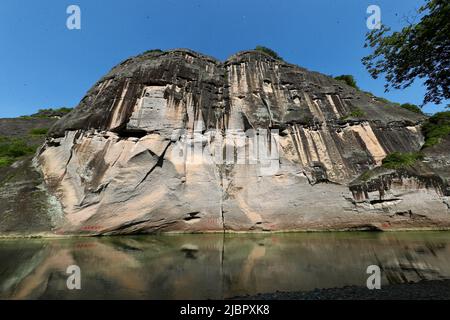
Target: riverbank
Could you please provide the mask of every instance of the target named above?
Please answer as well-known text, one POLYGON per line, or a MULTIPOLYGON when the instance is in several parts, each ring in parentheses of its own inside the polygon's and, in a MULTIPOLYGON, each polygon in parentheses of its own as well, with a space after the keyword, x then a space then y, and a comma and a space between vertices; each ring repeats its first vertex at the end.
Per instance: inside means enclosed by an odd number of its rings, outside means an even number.
POLYGON ((312 291, 284 292, 267 293, 250 296, 232 298, 231 300, 450 300, 450 279, 445 280, 423 280, 419 282, 413 283, 396 284, 384 286, 379 290, 369 290, 365 287, 355 286, 349 286, 341 288, 316 289, 312 291))
POLYGON ((294 230, 259 231, 235 231, 231 230, 221 231, 202 231, 192 232, 174 231, 155 233, 118 234, 107 235, 97 234, 69 233, 65 234, 61 233, 44 232, 28 234, 10 233, 0 234, 0 240, 17 239, 59 239, 82 238, 94 238, 117 237, 153 236, 158 236, 197 235, 208 235, 213 234, 236 235, 267 235, 290 234, 329 234, 338 233, 343 234, 347 233, 351 234, 358 233, 387 233, 385 234, 398 233, 431 232, 450 232, 450 228, 446 227, 428 228, 403 228, 384 230, 370 230, 362 228, 344 229, 332 229, 326 230, 316 229, 294 230))

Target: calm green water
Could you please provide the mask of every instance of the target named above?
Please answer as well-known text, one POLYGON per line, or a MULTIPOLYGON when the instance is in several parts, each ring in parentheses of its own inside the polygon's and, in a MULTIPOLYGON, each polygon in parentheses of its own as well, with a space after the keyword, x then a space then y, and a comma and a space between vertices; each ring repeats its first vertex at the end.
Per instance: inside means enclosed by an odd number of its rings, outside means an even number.
POLYGON ((365 285, 367 277, 366 267, 375 264, 382 267, 382 284, 429 279, 450 278, 450 232, 423 232, 419 233, 336 233, 248 235, 181 235, 75 239, 63 240, 0 240, 0 299, 104 299, 217 299, 263 292, 308 290, 349 285, 365 285), (81 290, 68 290, 66 268, 71 265, 78 265, 81 269, 81 290))

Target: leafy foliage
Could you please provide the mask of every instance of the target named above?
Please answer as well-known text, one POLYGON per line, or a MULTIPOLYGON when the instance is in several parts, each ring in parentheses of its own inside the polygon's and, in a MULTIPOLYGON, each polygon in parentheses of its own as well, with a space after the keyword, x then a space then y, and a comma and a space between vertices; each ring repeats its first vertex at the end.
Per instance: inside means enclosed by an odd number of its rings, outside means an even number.
POLYGON ((421 109, 421 108, 416 105, 409 103, 405 103, 398 106, 400 106, 400 107, 411 111, 417 113, 421 114, 423 113, 421 109))
POLYGON ((343 117, 342 120, 346 120, 350 118, 361 118, 365 116, 367 114, 364 111, 358 108, 354 108, 351 112, 343 117))
POLYGON ((283 58, 278 55, 278 53, 271 49, 263 46, 256 46, 255 51, 259 51, 269 55, 270 56, 275 59, 279 60, 284 61, 283 58))
POLYGON ((31 135, 46 135, 48 133, 49 129, 47 128, 34 128, 36 129, 31 129, 30 132, 31 135))
POLYGON ((13 162, 14 164, 14 160, 13 158, 0 156, 0 168, 7 167, 11 165, 13 162))
POLYGON ((29 146, 24 139, 3 137, 0 137, 0 168, 11 165, 14 162, 19 158, 28 155, 33 154, 36 150, 36 146, 29 146))
POLYGON ((164 51, 160 49, 151 49, 146 51, 142 54, 157 53, 163 53, 164 51))
POLYGON ((54 109, 50 108, 46 109, 39 109, 38 112, 32 115, 28 116, 22 116, 21 118, 25 119, 42 118, 57 118, 62 117, 73 110, 72 108, 62 107, 63 108, 58 108, 54 109))
POLYGON ((440 112, 435 114, 431 117, 423 124, 422 128, 422 132, 425 137, 425 142, 424 147, 429 147, 437 144, 445 137, 450 134, 450 111, 446 111, 444 112, 440 112))
POLYGON ((386 81, 385 88, 387 92, 390 88, 403 89, 410 86, 417 78, 425 79, 426 93, 423 104, 431 102, 438 104, 443 100, 450 98, 450 73, 449 69, 450 61, 450 2, 446 0, 428 0, 426 4, 419 9, 421 20, 415 24, 410 24, 398 32, 391 32, 391 29, 383 25, 380 30, 375 29, 367 34, 365 47, 370 47, 374 52, 361 60, 373 78, 378 78, 381 74, 385 75, 386 81))
POLYGON ((416 161, 421 160, 423 159, 423 155, 419 152, 413 152, 407 153, 396 152, 389 154, 382 162, 382 166, 386 168, 395 169, 402 168, 413 165, 416 161))
POLYGON ((352 75, 341 75, 333 78, 337 80, 343 81, 348 85, 354 88, 359 89, 356 83, 356 81, 352 75))

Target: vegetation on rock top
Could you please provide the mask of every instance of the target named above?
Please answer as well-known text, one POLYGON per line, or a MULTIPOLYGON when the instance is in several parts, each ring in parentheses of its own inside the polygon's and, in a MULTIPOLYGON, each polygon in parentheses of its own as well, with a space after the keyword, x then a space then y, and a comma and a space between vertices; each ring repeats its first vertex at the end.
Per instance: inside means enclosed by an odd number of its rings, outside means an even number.
POLYGON ((51 109, 53 108, 45 109, 39 109, 38 112, 32 115, 26 116, 21 116, 20 118, 24 119, 43 118, 60 118, 72 111, 72 108, 62 107, 61 108, 51 109))
MULTIPOLYGON (((29 120, 25 123, 19 123, 20 128, 11 127, 11 132, 4 129, 0 137, 0 168, 8 167, 15 162, 26 156, 33 155, 38 147, 43 141, 49 130, 49 127, 40 127, 36 124, 52 125, 52 121, 48 121, 36 120, 39 119, 51 119, 60 117, 73 110, 69 108, 61 108, 57 109, 42 109, 36 114, 29 116, 19 117, 18 119, 29 120)), ((5 119, 6 122, 9 119, 5 119)))
POLYGON ((264 53, 267 54, 273 58, 277 60, 284 61, 283 59, 278 53, 271 49, 267 47, 261 46, 256 46, 255 51, 259 51, 264 53))
POLYGON ((425 142, 424 147, 430 147, 439 143, 445 137, 450 134, 450 111, 440 112, 435 114, 428 119, 422 126, 422 132, 425 138, 425 142))
POLYGON ((334 77, 334 79, 345 82, 348 85, 354 88, 359 90, 359 88, 357 85, 355 78, 351 75, 339 75, 341 76, 334 77))
POLYGON ((341 120, 347 120, 351 118, 361 118, 365 116, 367 114, 364 111, 359 108, 354 108, 350 113, 342 117, 341 120))
POLYGON ((47 135, 47 134, 49 130, 49 128, 34 128, 36 129, 31 129, 29 133, 34 136, 38 136, 47 135))
POLYGON ((151 49, 146 51, 142 54, 158 53, 163 53, 164 51, 160 49, 151 49))
MULTIPOLYGON (((394 103, 385 98, 375 96, 375 95, 370 92, 364 91, 363 92, 371 96, 377 100, 378 101, 388 104, 393 104, 397 106, 408 110, 416 113, 423 114, 423 113, 420 107, 414 104, 408 103, 401 104, 399 103, 394 103)), ((334 77, 335 80, 338 80, 344 82, 348 85, 358 90, 360 90, 353 75, 342 75, 334 77)), ((359 112, 356 112, 358 113, 348 115, 347 117, 351 116, 352 117, 360 117, 364 115, 359 112)))
POLYGON ((8 137, 0 136, 0 168, 5 167, 10 165, 22 157, 36 153, 35 152, 37 147, 28 145, 25 138, 12 138, 8 137))
POLYGON ((416 105, 409 103, 405 103, 403 104, 399 104, 398 106, 400 107, 416 113, 423 114, 422 109, 416 105))

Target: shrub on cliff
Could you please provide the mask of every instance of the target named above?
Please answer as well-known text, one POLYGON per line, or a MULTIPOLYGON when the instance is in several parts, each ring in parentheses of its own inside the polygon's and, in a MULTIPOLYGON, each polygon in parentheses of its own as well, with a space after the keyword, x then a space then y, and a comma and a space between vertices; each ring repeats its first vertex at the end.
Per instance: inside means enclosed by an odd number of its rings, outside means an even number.
POLYGON ((395 152, 388 155, 383 159, 382 164, 383 167, 391 169, 395 169, 402 168, 413 165, 416 161, 421 160, 423 159, 423 155, 419 152, 411 152, 407 153, 395 152))
POLYGON ((450 134, 450 111, 441 112, 437 113, 431 117, 423 124, 422 128, 422 132, 425 137, 425 142, 424 147, 429 147, 438 144, 441 140, 443 138, 450 134))
POLYGON ((416 113, 423 114, 421 108, 416 105, 409 103, 405 103, 398 106, 400 106, 400 107, 411 111, 416 113))
POLYGON ((37 117, 41 117, 45 118, 54 117, 61 117, 73 110, 71 108, 63 107, 62 108, 52 109, 40 109, 37 114, 34 115, 37 117))
POLYGON ((146 51, 142 54, 158 53, 163 53, 164 51, 160 49, 151 49, 146 51))
POLYGON ((46 135, 48 133, 49 129, 47 128, 35 128, 30 130, 30 134, 35 136, 46 135))
POLYGON ((20 118, 24 119, 43 118, 60 118, 72 111, 72 108, 62 107, 61 108, 51 109, 53 108, 43 109, 39 109, 38 112, 32 115, 26 116, 21 116, 20 118))
POLYGON ((278 55, 278 53, 271 49, 263 46, 256 46, 255 51, 259 51, 269 55, 270 56, 275 59, 279 60, 284 61, 283 58, 278 55))
POLYGON ((0 168, 3 167, 8 166, 15 162, 19 158, 28 155, 35 153, 36 147, 30 146, 22 139, 14 138, 0 137, 0 168))
POLYGON ((334 79, 345 82, 348 85, 354 88, 359 89, 356 83, 356 81, 352 75, 339 75, 341 76, 334 77, 334 79))
POLYGON ((356 107, 349 113, 341 118, 341 120, 347 120, 351 118, 361 118, 365 116, 367 114, 364 111, 359 108, 356 107))

